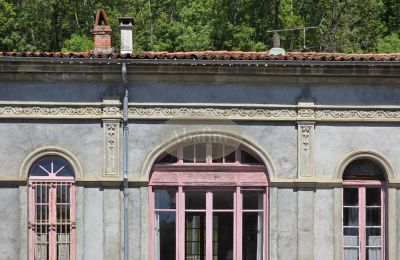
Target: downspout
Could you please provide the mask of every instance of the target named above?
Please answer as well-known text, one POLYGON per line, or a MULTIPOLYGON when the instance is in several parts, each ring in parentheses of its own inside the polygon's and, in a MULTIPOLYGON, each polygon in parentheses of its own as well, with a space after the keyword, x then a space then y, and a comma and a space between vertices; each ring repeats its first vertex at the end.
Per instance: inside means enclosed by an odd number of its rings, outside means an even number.
POLYGON ((128 83, 127 74, 127 67, 124 61, 122 64, 122 77, 124 89, 123 106, 123 193, 124 215, 124 260, 128 260, 129 254, 129 246, 128 213, 128 129, 128 95, 129 93, 127 83, 128 83))

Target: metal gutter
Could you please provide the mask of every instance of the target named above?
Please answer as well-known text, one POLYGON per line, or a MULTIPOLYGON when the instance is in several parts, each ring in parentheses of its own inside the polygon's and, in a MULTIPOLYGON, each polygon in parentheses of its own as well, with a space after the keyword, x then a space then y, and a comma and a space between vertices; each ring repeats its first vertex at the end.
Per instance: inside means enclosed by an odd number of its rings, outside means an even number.
POLYGON ((128 208, 128 151, 128 93, 129 95, 127 84, 128 83, 127 76, 127 68, 125 63, 123 63, 121 68, 122 72, 122 78, 125 91, 123 99, 123 194, 124 216, 124 260, 128 260, 129 254, 129 239, 128 208))
POLYGON ((91 64, 124 64, 151 65, 223 65, 262 65, 266 66, 271 65, 294 66, 370 66, 400 66, 400 61, 330 61, 300 60, 210 60, 188 59, 126 59, 104 58, 65 58, 43 57, 0 57, 0 62, 4 61, 9 62, 32 62, 36 63, 40 62, 47 63, 67 63, 74 64, 72 63, 91 64))

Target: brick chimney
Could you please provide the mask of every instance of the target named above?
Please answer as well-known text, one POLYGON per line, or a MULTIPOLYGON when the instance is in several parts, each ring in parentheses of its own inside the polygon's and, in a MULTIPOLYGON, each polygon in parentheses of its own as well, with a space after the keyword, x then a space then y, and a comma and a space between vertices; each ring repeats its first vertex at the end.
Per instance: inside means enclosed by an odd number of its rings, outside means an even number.
POLYGON ((104 10, 100 10, 98 11, 97 12, 95 22, 93 30, 92 30, 94 38, 94 53, 99 54, 109 54, 113 52, 111 37, 112 35, 112 30, 107 16, 104 10))

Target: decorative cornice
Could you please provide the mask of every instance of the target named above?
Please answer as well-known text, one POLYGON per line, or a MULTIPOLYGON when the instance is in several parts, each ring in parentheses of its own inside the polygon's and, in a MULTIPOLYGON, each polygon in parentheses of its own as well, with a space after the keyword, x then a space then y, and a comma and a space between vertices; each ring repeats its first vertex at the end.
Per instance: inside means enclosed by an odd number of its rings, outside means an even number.
MULTIPOLYGON (((167 103, 163 104, 159 103, 130 103, 128 113, 130 119, 135 120, 154 120, 187 119, 194 120, 198 119, 260 121, 291 121, 338 122, 342 121, 349 122, 400 122, 400 106, 337 106, 315 105, 270 105, 248 104, 175 104, 167 103)), ((90 103, 60 103, 38 102, 34 103, 30 102, 0 102, 0 119, 122 119, 122 109, 120 104, 90 103)))
POLYGON ((103 117, 103 110, 101 105, 95 103, 93 104, 56 103, 36 103, 38 104, 26 103, 17 104, 11 103, 0 103, 0 118, 12 119, 17 118, 47 119, 75 119, 94 119, 103 117))
POLYGON ((392 122, 400 122, 400 106, 324 106, 312 105, 302 106, 288 105, 284 106, 268 105, 213 105, 207 104, 197 105, 188 105, 184 106, 177 104, 130 104, 129 111, 129 118, 132 119, 201 119, 234 120, 267 121, 326 121, 371 122, 375 121, 392 122))
POLYGON ((159 106, 155 107, 136 107, 130 107, 128 111, 129 118, 136 119, 219 119, 242 120, 296 120, 297 116, 296 108, 293 107, 283 108, 268 107, 264 108, 254 108, 232 107, 189 107, 191 106, 183 107, 163 107, 159 106))

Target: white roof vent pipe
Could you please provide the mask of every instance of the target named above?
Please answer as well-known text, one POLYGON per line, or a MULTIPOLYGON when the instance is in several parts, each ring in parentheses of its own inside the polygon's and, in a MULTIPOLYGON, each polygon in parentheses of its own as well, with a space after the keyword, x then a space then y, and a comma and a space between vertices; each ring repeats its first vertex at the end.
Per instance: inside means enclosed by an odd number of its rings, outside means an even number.
POLYGON ((131 17, 120 17, 118 18, 119 22, 119 26, 121 34, 121 44, 120 53, 123 54, 132 54, 133 52, 133 18, 131 17))
POLYGON ((272 47, 269 51, 268 54, 271 55, 285 55, 285 51, 284 49, 280 47, 280 38, 277 32, 276 31, 273 35, 272 40, 272 47))

